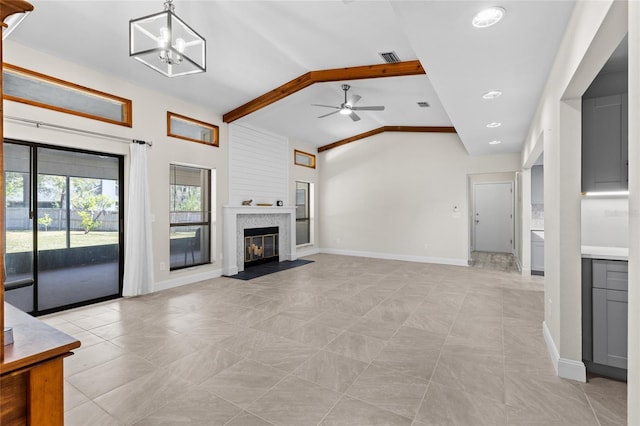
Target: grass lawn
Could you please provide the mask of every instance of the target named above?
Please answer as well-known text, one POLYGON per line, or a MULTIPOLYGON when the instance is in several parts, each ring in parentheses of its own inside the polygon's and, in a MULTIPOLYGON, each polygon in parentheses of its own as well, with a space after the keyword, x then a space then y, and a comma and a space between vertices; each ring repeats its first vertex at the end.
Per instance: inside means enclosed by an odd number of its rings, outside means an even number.
MULTIPOLYGON (((93 231, 87 234, 82 231, 70 231, 71 248, 79 247, 118 244, 118 231, 113 231, 106 232, 98 231, 93 231)), ((32 231, 6 231, 6 253, 28 252, 32 250, 32 231)), ((66 249, 66 231, 38 231, 38 250, 66 249)))

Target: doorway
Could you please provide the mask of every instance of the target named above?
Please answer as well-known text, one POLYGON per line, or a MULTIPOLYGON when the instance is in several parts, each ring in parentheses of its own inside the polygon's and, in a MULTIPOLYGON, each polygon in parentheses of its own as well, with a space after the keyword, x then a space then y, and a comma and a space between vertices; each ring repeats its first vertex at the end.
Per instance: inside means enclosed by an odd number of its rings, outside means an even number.
POLYGON ((121 296, 123 263, 123 195, 121 190, 123 179, 123 156, 82 151, 7 140, 4 145, 5 179, 5 275, 5 300, 20 309, 37 315, 121 296))
POLYGON ((473 188, 474 194, 473 222, 474 236, 474 251, 500 253, 513 253, 513 182, 483 182, 474 184, 473 188))

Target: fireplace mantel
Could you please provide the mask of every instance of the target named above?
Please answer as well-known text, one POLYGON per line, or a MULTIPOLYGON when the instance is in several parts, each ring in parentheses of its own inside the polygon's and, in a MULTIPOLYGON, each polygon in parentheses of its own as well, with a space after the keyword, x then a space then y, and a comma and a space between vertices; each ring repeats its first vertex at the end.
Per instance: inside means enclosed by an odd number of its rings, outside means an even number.
POLYGON ((244 270, 244 258, 243 254, 244 248, 244 229, 257 227, 276 226, 280 227, 279 244, 280 250, 279 261, 296 260, 295 207, 261 206, 223 206, 224 229, 223 240, 223 274, 227 276, 234 275, 244 270))

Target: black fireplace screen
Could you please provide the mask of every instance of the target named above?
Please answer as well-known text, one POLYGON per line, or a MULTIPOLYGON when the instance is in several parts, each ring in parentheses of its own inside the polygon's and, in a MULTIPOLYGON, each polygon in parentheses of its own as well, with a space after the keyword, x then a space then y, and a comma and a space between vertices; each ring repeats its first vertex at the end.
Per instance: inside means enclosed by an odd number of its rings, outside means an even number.
POLYGON ((268 227, 266 228, 253 228, 244 230, 244 261, 245 265, 260 263, 279 259, 279 248, 278 227, 268 227))

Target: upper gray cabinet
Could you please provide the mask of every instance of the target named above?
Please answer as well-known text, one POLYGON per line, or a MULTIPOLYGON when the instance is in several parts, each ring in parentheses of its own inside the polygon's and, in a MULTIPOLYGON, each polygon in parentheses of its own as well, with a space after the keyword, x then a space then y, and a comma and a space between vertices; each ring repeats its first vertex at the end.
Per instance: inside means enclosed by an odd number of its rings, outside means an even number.
POLYGON ((531 204, 544 204, 544 185, 543 166, 539 165, 531 167, 531 204))
POLYGON ((582 192, 628 190, 628 131, 627 94, 617 94, 615 95, 583 99, 582 116, 582 192))

